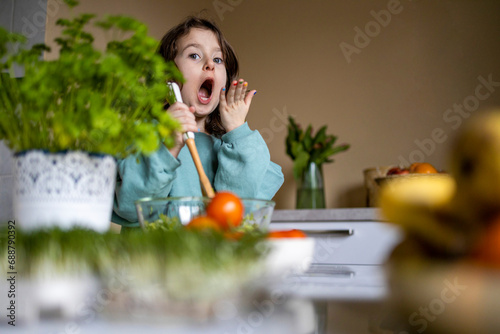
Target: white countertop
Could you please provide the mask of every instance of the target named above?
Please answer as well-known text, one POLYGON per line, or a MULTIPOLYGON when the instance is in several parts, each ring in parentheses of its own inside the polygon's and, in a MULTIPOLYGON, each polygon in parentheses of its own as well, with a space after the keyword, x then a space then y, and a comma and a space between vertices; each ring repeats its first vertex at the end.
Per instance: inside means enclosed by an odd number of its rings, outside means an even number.
POLYGON ((282 222, 294 221, 296 222, 327 221, 331 222, 338 221, 349 221, 353 222, 358 221, 383 221, 378 208, 336 208, 334 209, 311 209, 289 210, 274 210, 272 221, 277 223, 282 222))

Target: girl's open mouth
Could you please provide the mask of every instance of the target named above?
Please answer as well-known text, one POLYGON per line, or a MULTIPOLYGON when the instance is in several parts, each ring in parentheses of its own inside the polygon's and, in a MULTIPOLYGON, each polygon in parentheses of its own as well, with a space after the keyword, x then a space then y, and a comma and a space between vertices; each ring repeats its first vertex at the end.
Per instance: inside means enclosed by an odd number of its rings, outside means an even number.
POLYGON ((212 79, 206 79, 202 84, 198 92, 198 100, 203 104, 207 104, 211 101, 214 82, 212 79))

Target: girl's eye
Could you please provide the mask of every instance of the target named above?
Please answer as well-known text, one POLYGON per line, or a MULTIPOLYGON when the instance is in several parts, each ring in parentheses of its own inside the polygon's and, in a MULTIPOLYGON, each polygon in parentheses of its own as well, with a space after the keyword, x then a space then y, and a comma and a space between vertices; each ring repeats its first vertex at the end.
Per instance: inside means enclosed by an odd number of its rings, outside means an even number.
POLYGON ((189 57, 193 59, 200 59, 200 56, 197 54, 190 54, 189 57))
POLYGON ((213 59, 214 62, 218 64, 223 64, 223 59, 219 57, 217 57, 213 59))

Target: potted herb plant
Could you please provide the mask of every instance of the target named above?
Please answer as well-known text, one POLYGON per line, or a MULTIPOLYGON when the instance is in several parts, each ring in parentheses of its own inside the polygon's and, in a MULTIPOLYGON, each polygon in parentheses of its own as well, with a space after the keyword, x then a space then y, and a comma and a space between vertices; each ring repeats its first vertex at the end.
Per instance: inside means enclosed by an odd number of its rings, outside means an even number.
POLYGON ((292 117, 289 117, 288 134, 286 138, 286 153, 293 161, 293 174, 295 179, 298 183, 296 202, 296 208, 300 209, 311 208, 325 208, 325 204, 324 187, 322 171, 322 164, 333 162, 332 156, 349 149, 350 145, 346 144, 335 145, 337 137, 333 135, 327 135, 327 125, 321 127, 314 135, 312 126, 310 124, 305 131, 296 123, 292 117))
MULTIPOLYGON (((22 44, 24 38, 0 28, 0 68, 2 73, 0 77, 0 137, 14 153, 15 169, 14 214, 20 225, 27 229, 56 224, 67 229, 75 224, 99 231, 105 231, 110 223, 116 172, 115 158, 122 158, 130 154, 154 152, 163 142, 168 146, 173 143, 172 133, 179 125, 162 109, 168 92, 165 81, 172 80, 182 81, 182 77, 174 64, 165 62, 156 52, 158 42, 148 35, 146 26, 135 19, 123 16, 110 16, 98 21, 93 14, 82 14, 70 19, 59 19, 56 24, 62 27, 62 34, 54 40, 60 50, 56 60, 44 61, 40 54, 51 49, 43 44, 13 52, 15 44, 22 44), (105 50, 100 50, 93 44, 94 36, 86 30, 91 23, 104 31, 112 31, 117 38, 107 43, 105 50), (24 66, 25 76, 20 80, 13 77, 13 67, 24 66)), ((71 0, 64 0, 68 6, 73 7, 79 3, 71 0)))

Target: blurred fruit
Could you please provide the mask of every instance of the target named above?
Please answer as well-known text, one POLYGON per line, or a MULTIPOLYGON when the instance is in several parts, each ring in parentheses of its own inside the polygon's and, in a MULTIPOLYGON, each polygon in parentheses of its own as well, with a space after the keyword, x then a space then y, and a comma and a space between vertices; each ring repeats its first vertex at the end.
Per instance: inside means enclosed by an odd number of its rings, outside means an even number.
POLYGON ((400 173, 399 172, 402 170, 398 167, 392 167, 394 168, 390 168, 387 172, 386 174, 387 176, 391 175, 395 175, 400 173))
POLYGON ((398 208, 402 205, 423 206, 431 208, 440 207, 449 203, 455 192, 455 182, 449 175, 437 175, 430 177, 426 176, 407 178, 396 179, 385 184, 381 191, 381 197, 380 204, 385 213, 392 213, 394 208, 398 208))
POLYGON ((207 207, 207 215, 217 221, 222 229, 228 229, 232 227, 235 227, 240 225, 243 218, 244 206, 240 198, 236 195, 230 192, 225 191, 223 192, 217 192, 210 202, 207 207))
POLYGON ((409 171, 412 173, 414 173, 417 166, 418 166, 422 163, 418 162, 415 162, 411 164, 409 168, 409 171))
POLYGON ((286 238, 287 236, 288 231, 270 231, 268 234, 268 238, 286 238))
POLYGON ((295 238, 305 238, 308 236, 302 231, 297 229, 293 229, 288 232, 288 237, 295 238))
POLYGON ((396 167, 394 167, 388 170, 389 171, 385 174, 388 176, 393 175, 401 175, 417 173, 419 174, 426 173, 438 173, 437 169, 431 164, 426 162, 414 162, 416 163, 412 163, 408 168, 396 167))
POLYGON ((434 167, 427 163, 414 163, 409 168, 412 177, 404 178, 386 178, 390 180, 382 185, 379 201, 382 213, 389 222, 395 223, 403 227, 405 234, 404 242, 396 249, 400 262, 405 262, 409 253, 420 252, 427 261, 436 257, 444 259, 455 259, 461 256, 472 257, 480 262, 500 269, 500 111, 478 113, 465 122, 457 136, 450 156, 449 175, 438 173, 434 167))
POLYGON ((475 259, 476 259, 480 262, 489 266, 500 267, 500 216, 496 220, 489 224, 489 225, 484 231, 478 241, 473 253, 475 259))
POLYGON ((389 169, 386 175, 388 176, 393 175, 400 175, 407 174, 410 172, 406 169, 403 169, 399 167, 394 167, 390 169, 389 169))
POLYGON ((451 226, 442 223, 440 218, 449 212, 451 202, 455 192, 455 182, 450 176, 437 174, 431 177, 427 176, 417 176, 409 178, 398 178, 384 184, 381 190, 379 204, 383 215, 388 221, 400 225, 408 234, 426 242, 426 243, 447 249, 453 249, 459 241, 460 236, 456 233, 451 226))
POLYGON ((429 163, 424 163, 419 163, 415 166, 413 168, 410 168, 410 172, 413 173, 423 174, 432 173, 436 173, 438 172, 434 166, 429 163))
POLYGON ((235 240, 235 241, 239 240, 243 237, 244 233, 245 232, 237 231, 225 231, 223 235, 224 235, 225 238, 231 240, 235 240))
POLYGON ((306 238, 307 236, 305 233, 300 230, 296 229, 291 229, 293 230, 282 230, 270 231, 268 235, 268 238, 306 238))
POLYGON ((220 224, 214 219, 210 217, 206 216, 200 216, 193 218, 186 226, 186 228, 190 229, 203 230, 207 229, 216 230, 221 230, 220 224))
POLYGON ((470 221, 476 223, 485 221, 485 215, 490 216, 500 211, 500 113, 496 111, 477 114, 466 123, 457 138, 451 154, 450 172, 457 182, 457 190, 456 207, 459 212, 470 221))

